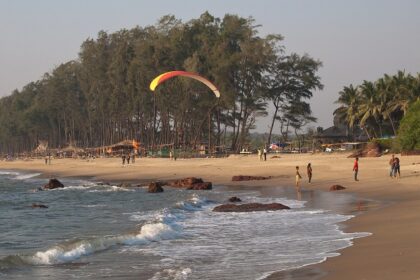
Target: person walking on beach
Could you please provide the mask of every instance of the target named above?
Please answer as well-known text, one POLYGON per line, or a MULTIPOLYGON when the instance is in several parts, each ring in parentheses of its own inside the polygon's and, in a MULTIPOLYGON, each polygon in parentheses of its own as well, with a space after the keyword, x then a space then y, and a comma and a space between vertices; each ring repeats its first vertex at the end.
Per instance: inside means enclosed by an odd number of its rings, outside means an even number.
POLYGON ((126 159, 126 155, 124 153, 122 156, 122 164, 124 167, 126 159))
POLYGON ((49 164, 48 163, 48 156, 45 156, 45 165, 49 164))
POLYGON ((262 161, 262 153, 261 149, 258 149, 258 157, 259 161, 262 161))
POLYGON ((267 149, 265 148, 263 149, 264 161, 266 161, 267 157, 267 149))
POLYGON ((395 178, 399 179, 400 177, 400 161, 398 157, 395 157, 394 162, 394 166, 393 173, 395 178))
POLYGON ((296 179, 295 184, 297 190, 300 191, 300 181, 302 178, 302 177, 299 172, 299 166, 296 166, 296 177, 295 175, 296 179))
POLYGON ((307 167, 307 171, 308 179, 309 184, 311 184, 312 174, 312 170, 311 163, 308 163, 307 167))
POLYGON ((127 163, 129 166, 130 162, 131 157, 129 153, 127 155, 127 163))
POLYGON ((357 157, 356 156, 354 163, 353 169, 354 175, 354 179, 355 181, 359 181, 357 177, 358 175, 359 166, 358 165, 359 158, 357 157))
POLYGON ((395 161, 395 157, 393 153, 392 156, 392 157, 389 162, 390 168, 389 176, 392 178, 393 178, 394 174, 395 161))

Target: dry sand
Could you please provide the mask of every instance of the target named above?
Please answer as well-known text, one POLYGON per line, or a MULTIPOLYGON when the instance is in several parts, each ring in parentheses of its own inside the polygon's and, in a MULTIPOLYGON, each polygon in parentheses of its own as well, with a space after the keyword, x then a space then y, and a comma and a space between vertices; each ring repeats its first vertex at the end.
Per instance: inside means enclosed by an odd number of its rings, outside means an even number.
POLYGON ((193 159, 172 161, 168 159, 137 159, 135 164, 123 167, 120 159, 97 159, 93 161, 70 159, 53 159, 51 165, 45 165, 43 160, 0 162, 0 169, 31 170, 39 171, 49 177, 74 176, 78 177, 86 176, 105 181, 132 181, 136 182, 171 179, 192 176, 201 177, 216 184, 250 186, 254 187, 275 186, 294 186, 295 165, 299 165, 303 176, 302 186, 304 190, 314 189, 327 191, 332 184, 341 184, 347 188, 344 192, 355 193, 358 197, 372 199, 379 202, 380 207, 374 207, 345 223, 345 232, 371 232, 372 236, 355 240, 355 245, 340 251, 341 256, 329 259, 324 263, 289 272, 275 274, 269 279, 416 279, 420 279, 420 267, 418 263, 420 256, 420 250, 417 246, 420 233, 420 156, 400 156, 402 177, 398 180, 389 178, 388 156, 376 158, 361 158, 359 164, 359 182, 353 182, 352 177, 353 159, 347 158, 347 154, 333 154, 329 155, 313 154, 281 154, 279 158, 273 158, 269 154, 267 162, 259 162, 256 155, 244 156, 233 156, 222 159, 193 159), (271 179, 263 181, 231 182, 232 175, 275 176, 271 179), (313 165, 313 184, 308 184, 306 179, 306 165, 309 161, 313 165))

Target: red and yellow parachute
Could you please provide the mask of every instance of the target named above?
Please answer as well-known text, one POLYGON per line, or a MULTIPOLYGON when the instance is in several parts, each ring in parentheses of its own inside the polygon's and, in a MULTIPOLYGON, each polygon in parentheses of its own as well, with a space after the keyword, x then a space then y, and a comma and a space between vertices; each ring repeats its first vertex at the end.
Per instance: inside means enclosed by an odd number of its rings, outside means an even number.
POLYGON ((150 88, 153 92, 156 88, 156 87, 166 80, 177 76, 182 76, 192 78, 201 82, 211 89, 218 99, 220 97, 220 93, 216 86, 206 79, 196 74, 190 72, 180 71, 171 71, 162 74, 156 77, 150 84, 150 88))

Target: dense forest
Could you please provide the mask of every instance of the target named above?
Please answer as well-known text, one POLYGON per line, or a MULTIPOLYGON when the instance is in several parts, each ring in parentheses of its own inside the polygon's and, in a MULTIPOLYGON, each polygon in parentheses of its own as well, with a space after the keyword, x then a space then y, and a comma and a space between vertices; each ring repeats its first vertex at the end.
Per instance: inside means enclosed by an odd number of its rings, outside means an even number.
MULTIPOLYGON (((237 151, 247 143, 250 130, 254 128, 256 119, 267 115, 269 106, 274 106, 274 114, 270 113, 272 123, 267 142, 270 142, 274 127, 281 127, 281 132, 286 138, 290 131, 297 134, 304 125, 314 120, 309 103, 314 91, 323 88, 317 72, 322 63, 309 56, 286 52, 281 35, 274 34, 261 37, 258 31, 259 26, 252 19, 227 14, 222 19, 216 18, 206 12, 198 18, 185 23, 169 15, 161 18, 156 25, 123 30, 113 33, 100 31, 95 39, 89 38, 83 42, 77 59, 61 64, 50 73, 46 73, 40 80, 32 82, 0 100, 0 153, 14 153, 33 150, 41 140, 48 141, 50 148, 63 147, 74 142, 80 147, 97 147, 114 143, 126 139, 135 139, 148 148, 171 143, 178 147, 186 147, 193 149, 201 142, 213 147, 225 146, 237 151), (184 70, 200 74, 214 83, 222 94, 218 100, 206 86, 192 79, 176 78, 167 81, 153 93, 149 89, 150 82, 159 74, 174 70, 184 70)), ((395 119, 397 114, 391 113, 395 119)))
MULTIPOLYGON (((416 76, 400 71, 392 76, 386 74, 381 78, 373 82, 369 81, 364 81, 361 85, 355 86, 351 85, 344 87, 340 93, 337 102, 341 106, 333 113, 345 121, 351 130, 357 126, 364 130, 369 139, 393 136, 397 136, 400 124, 409 109, 415 102, 420 100, 420 72, 416 76)), ((414 147, 407 146, 406 148, 410 149, 414 147)))

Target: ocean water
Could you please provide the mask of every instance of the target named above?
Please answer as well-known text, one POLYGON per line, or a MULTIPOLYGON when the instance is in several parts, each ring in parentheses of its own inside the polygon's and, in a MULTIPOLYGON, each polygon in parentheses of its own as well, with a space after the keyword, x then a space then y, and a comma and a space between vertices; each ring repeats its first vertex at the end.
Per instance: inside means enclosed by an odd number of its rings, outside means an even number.
MULTIPOLYGON (((0 279, 202 279, 262 279, 274 272, 303 266, 324 261, 328 257, 338 256, 337 250, 350 246, 354 238, 365 237, 368 233, 344 233, 337 224, 353 217, 320 208, 316 202, 332 200, 329 193, 316 194, 317 199, 312 200, 313 193, 304 196, 300 202, 289 189, 277 188, 279 192, 274 198, 259 191, 229 188, 215 185, 213 191, 194 191, 165 188, 165 193, 149 194, 145 188, 123 189, 113 186, 104 186, 92 181, 72 179, 61 179, 66 188, 47 191, 33 191, 47 182, 37 174, 0 171, 0 279), (225 202, 230 196, 238 196, 245 202, 278 202, 290 206, 291 210, 243 213, 220 213, 212 212, 213 207, 225 202), (32 202, 48 205, 48 209, 31 208, 32 202)), ((340 194, 335 196, 334 202, 340 205, 352 198, 340 194)))

